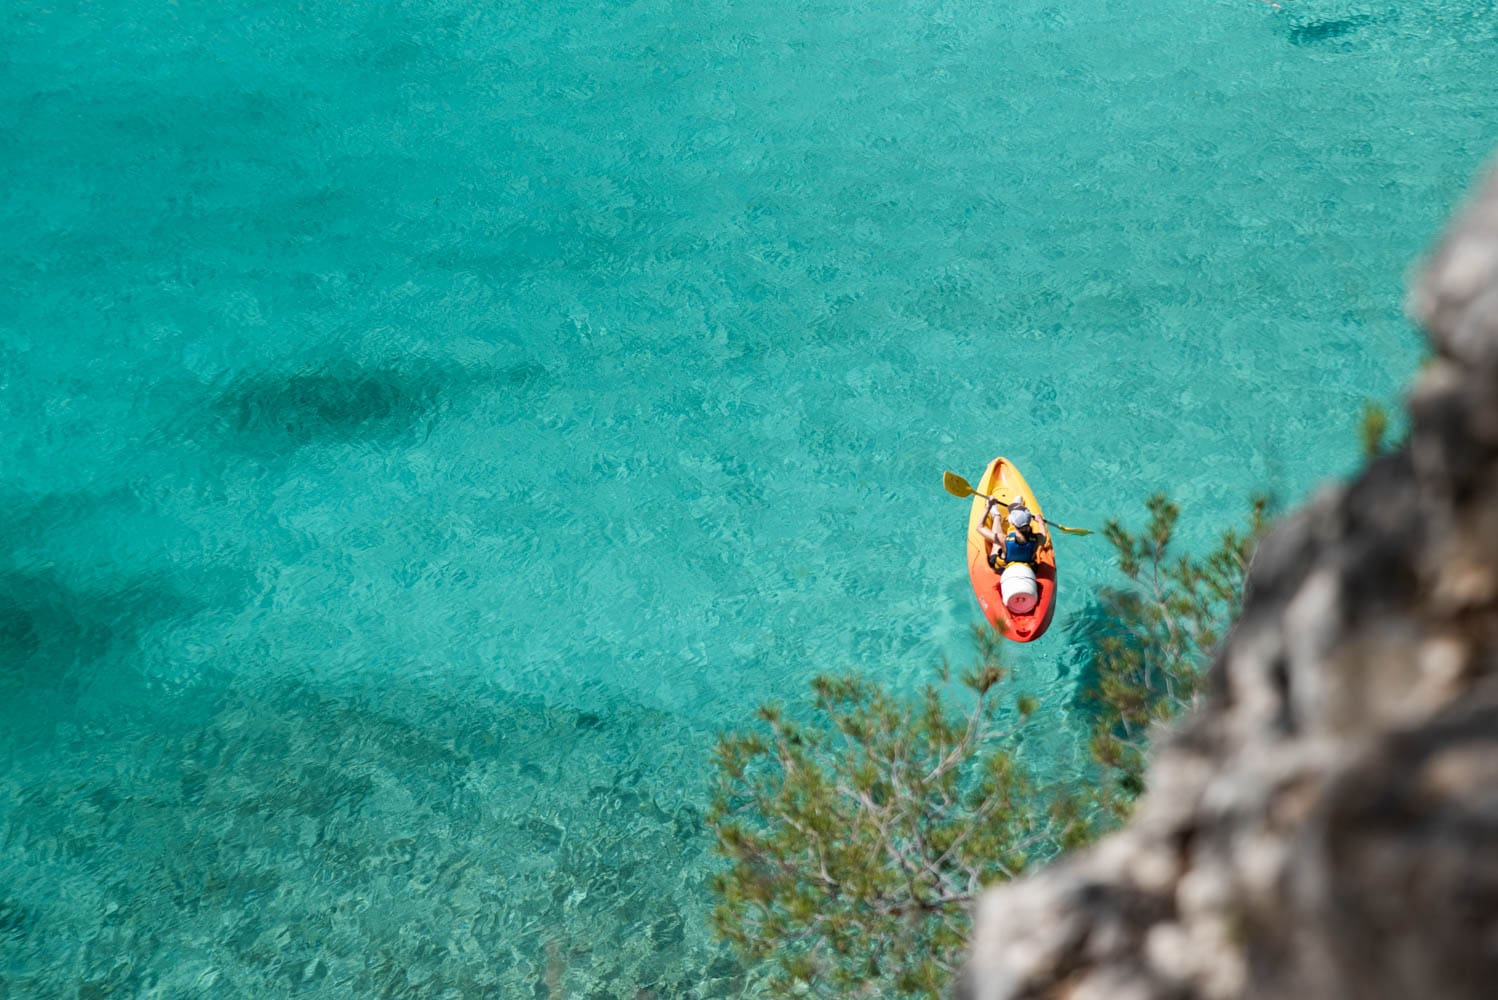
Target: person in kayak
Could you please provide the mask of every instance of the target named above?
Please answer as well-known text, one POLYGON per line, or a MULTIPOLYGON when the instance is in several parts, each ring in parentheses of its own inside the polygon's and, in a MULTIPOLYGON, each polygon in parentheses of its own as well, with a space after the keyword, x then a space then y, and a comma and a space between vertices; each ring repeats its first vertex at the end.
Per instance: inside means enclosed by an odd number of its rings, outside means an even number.
POLYGON ((988 544, 987 558, 989 565, 997 571, 1002 567, 1005 548, 1005 521, 1010 511, 1023 507, 1024 503, 1023 499, 1016 499, 1006 506, 996 497, 989 497, 985 520, 992 526, 986 526, 980 522, 977 530, 988 544))
POLYGON ((988 530, 980 526, 978 531, 991 543, 990 566, 1000 572, 1003 566, 1012 563, 1034 564, 1040 552, 1049 547, 1050 539, 1042 521, 1026 508, 1021 498, 1009 504, 1006 516, 998 511, 998 501, 990 500, 989 512, 993 527, 988 530), (1000 535, 1005 519, 1012 528, 1006 534, 1000 535))

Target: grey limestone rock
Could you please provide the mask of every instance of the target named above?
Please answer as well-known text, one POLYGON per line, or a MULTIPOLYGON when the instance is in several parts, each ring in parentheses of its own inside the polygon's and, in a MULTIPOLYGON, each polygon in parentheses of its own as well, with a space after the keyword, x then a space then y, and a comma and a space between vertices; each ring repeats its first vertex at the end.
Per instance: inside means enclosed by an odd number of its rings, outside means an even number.
POLYGON ((1142 1000, 1488 998, 1498 996, 1498 448, 1498 174, 1496 169, 1439 243, 1410 295, 1409 312, 1429 334, 1433 355, 1411 392, 1409 443, 1370 465, 1355 481, 1323 493, 1265 538, 1250 569, 1244 610, 1187 721, 1158 739, 1145 795, 1126 829, 1030 878, 991 890, 982 901, 961 993, 968 1000, 1142 1000))

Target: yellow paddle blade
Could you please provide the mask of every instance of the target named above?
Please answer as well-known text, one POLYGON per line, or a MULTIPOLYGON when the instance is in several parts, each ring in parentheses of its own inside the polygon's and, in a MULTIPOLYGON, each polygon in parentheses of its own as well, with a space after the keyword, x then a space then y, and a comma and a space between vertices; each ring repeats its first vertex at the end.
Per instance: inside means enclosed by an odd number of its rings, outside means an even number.
POLYGON ((1048 526, 1064 533, 1079 536, 1085 536, 1094 533, 1091 529, 1080 528, 1063 525, 1053 522, 1047 521, 1048 526))
POLYGON ((943 484, 946 491, 956 497, 963 498, 972 496, 975 492, 971 485, 962 477, 950 471, 943 471, 943 484))

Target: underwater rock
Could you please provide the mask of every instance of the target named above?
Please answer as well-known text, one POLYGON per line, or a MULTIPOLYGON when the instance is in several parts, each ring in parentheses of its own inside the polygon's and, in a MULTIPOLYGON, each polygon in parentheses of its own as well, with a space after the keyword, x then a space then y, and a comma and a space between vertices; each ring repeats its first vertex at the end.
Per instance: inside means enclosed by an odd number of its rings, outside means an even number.
POLYGON ((1265 538, 1250 570, 1243 614, 1211 669, 1194 712, 1156 743, 1145 794, 1127 827, 1048 869, 990 891, 981 902, 961 994, 966 1000, 1302 998, 1349 1000, 1489 997, 1498 973, 1498 739, 1498 175, 1497 170, 1439 245, 1410 297, 1410 313, 1427 330, 1435 357, 1422 371, 1410 399, 1410 436, 1401 449, 1370 464, 1355 481, 1320 495, 1265 538))
POLYGON ((1314 45, 1345 38, 1355 32, 1365 24, 1371 21, 1371 17, 1363 15, 1344 18, 1315 19, 1296 24, 1288 29, 1288 36, 1291 42, 1297 45, 1314 45))
POLYGON ((441 385, 435 378, 422 377, 394 368, 363 368, 347 366, 277 375, 258 375, 239 381, 217 403, 237 432, 249 438, 273 437, 298 446, 320 439, 339 440, 396 433, 420 421, 437 404, 441 385))

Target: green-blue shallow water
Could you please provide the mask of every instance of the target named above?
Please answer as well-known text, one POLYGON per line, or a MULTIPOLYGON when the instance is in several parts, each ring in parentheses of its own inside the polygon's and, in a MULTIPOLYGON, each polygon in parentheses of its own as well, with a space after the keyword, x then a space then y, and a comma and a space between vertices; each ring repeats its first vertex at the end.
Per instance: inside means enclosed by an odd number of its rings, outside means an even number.
MULTIPOLYGON (((1404 278, 1498 138, 1498 13, 1492 3, 1188 2, 636 3, 18 3, 0 12, 0 533, 0 993, 16 997, 739 995, 744 987, 706 932, 704 782, 712 736, 767 698, 799 698, 814 672, 855 665, 908 689, 944 657, 963 659, 975 610, 963 567, 964 504, 941 492, 944 467, 974 478, 994 453, 1017 459, 1055 518, 1094 527, 1164 489, 1183 502, 1193 545, 1238 517, 1256 488, 1292 503, 1355 463, 1362 400, 1396 401, 1422 350, 1400 313, 1404 278)), ((1114 570, 1101 540, 1064 540, 1059 625, 1012 658, 1017 685, 1043 698, 1042 764, 1067 773, 1077 648, 1064 622, 1114 570)))

